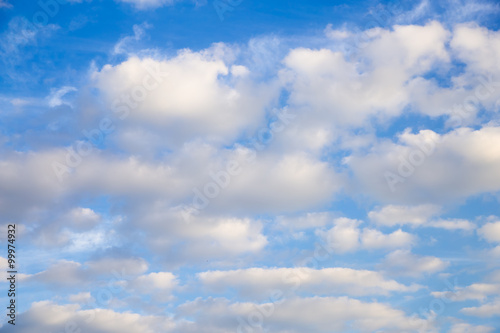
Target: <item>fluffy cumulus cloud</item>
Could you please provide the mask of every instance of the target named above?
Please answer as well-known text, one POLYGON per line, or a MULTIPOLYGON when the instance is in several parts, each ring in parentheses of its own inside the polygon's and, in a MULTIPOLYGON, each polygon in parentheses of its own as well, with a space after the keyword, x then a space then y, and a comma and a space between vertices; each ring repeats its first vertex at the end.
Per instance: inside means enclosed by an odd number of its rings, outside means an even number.
POLYGON ((498 300, 476 307, 466 307, 461 310, 464 313, 468 315, 480 317, 488 317, 499 316, 500 314, 500 300, 496 299, 498 300))
POLYGON ((433 205, 423 205, 411 207, 389 205, 368 213, 369 218, 376 224, 389 226, 405 224, 416 225, 420 225, 424 224, 433 216, 437 215, 440 211, 440 207, 433 205))
POLYGON ((417 226, 440 228, 451 230, 465 230, 469 231, 475 229, 475 224, 469 221, 462 219, 438 219, 434 218, 441 212, 441 207, 436 205, 428 204, 424 204, 422 205, 410 206, 388 205, 369 212, 368 215, 371 221, 378 225, 383 226, 408 225, 412 227, 419 227, 417 226))
POLYGON ((498 61, 500 53, 499 44, 500 46, 500 35, 498 31, 492 31, 473 23, 457 25, 454 30, 454 36, 451 42, 451 45, 460 60, 466 62, 470 71, 478 72, 483 74, 490 73, 498 74, 499 70, 498 61))
POLYGON ((432 292, 433 297, 447 297, 450 301, 457 302, 471 301, 480 302, 480 304, 476 306, 467 306, 461 308, 460 312, 470 316, 486 318, 497 317, 500 315, 500 301, 498 298, 498 294, 500 291, 500 271, 496 271, 491 274, 483 281, 472 284, 464 287, 456 286, 451 290, 442 292, 432 292))
POLYGON ((371 116, 397 116, 408 103, 409 90, 406 83, 415 75, 426 73, 434 63, 450 61, 445 46, 449 33, 437 22, 432 22, 425 26, 395 26, 393 32, 376 28, 366 33, 372 38, 359 51, 358 57, 367 61, 363 64, 347 60, 342 52, 336 52, 326 49, 317 50, 302 48, 295 49, 283 60, 289 70, 283 73, 284 78, 289 79, 292 84, 290 102, 297 107, 306 107, 312 111, 317 119, 328 120, 334 124, 352 126, 359 126, 371 116), (393 52, 387 53, 388 48, 393 52), (385 84, 381 85, 382 80, 385 84))
POLYGON ((121 117, 126 117, 134 122, 141 121, 159 126, 162 131, 168 133, 163 139, 171 145, 198 137, 224 141, 233 140, 243 131, 255 129, 264 116, 266 109, 273 106, 273 100, 279 96, 279 86, 273 83, 256 85, 246 74, 249 70, 240 65, 233 66, 236 51, 223 44, 216 44, 212 48, 199 52, 187 50, 180 51, 177 56, 167 59, 139 58, 133 57, 115 66, 107 65, 93 75, 97 85, 107 97, 114 111, 121 117))
POLYGON ((136 295, 142 295, 143 294, 150 295, 155 302, 167 302, 173 298, 172 292, 177 287, 178 283, 177 277, 173 274, 169 272, 156 272, 139 276, 131 280, 122 280, 117 282, 117 286, 123 286, 127 292, 136 295))
POLYGON ((494 222, 490 223, 487 223, 484 225, 478 230, 478 234, 489 242, 500 242, 500 222, 494 222))
POLYGON ((143 258, 102 258, 94 261, 88 261, 83 264, 74 261, 62 260, 51 265, 41 272, 26 276, 25 280, 30 283, 42 283, 54 287, 59 287, 64 286, 69 287, 88 286, 104 277, 112 279, 115 283, 124 279, 129 279, 142 273, 148 269, 148 264, 143 258))
POLYGON ((318 230, 316 233, 325 240, 327 246, 336 252, 342 253, 356 251, 362 249, 374 250, 377 249, 385 249, 404 248, 411 247, 415 241, 415 237, 409 233, 405 232, 400 229, 393 231, 392 233, 386 234, 378 230, 370 228, 358 228, 362 221, 345 218, 339 218, 334 221, 334 226, 327 230, 318 230))
POLYGON ((167 318, 160 316, 142 316, 138 314, 130 313, 121 313, 106 309, 94 309, 86 310, 82 309, 77 305, 59 305, 49 301, 34 302, 30 309, 21 315, 19 322, 16 326, 11 326, 1 327, 4 332, 30 332, 37 330, 48 332, 52 331, 77 330, 92 332, 124 332, 128 333, 145 332, 170 331, 173 326, 172 322, 167 318))
MULTIPOLYGON (((469 286, 455 289, 452 293, 451 298, 456 301, 473 300, 485 300, 488 296, 496 294, 500 289, 500 285, 492 283, 475 283, 469 286)), ((437 297, 445 296, 450 294, 449 292, 433 292, 432 294, 437 297)))
POLYGON ((350 156, 347 162, 352 168, 357 180, 371 194, 381 200, 386 201, 411 204, 429 202, 448 202, 452 200, 486 192, 497 192, 500 188, 500 180, 496 171, 499 166, 500 157, 499 152, 496 148, 500 142, 500 131, 497 126, 487 125, 479 129, 463 128, 456 129, 442 136, 430 130, 423 130, 415 134, 407 131, 400 134, 397 143, 384 140, 375 144, 368 154, 357 154, 350 156))
POLYGON ((494 328, 489 326, 479 325, 478 326, 472 325, 465 323, 461 323, 457 324, 454 324, 448 332, 451 333, 489 333, 494 331, 494 328))
MULTIPOLYGON (((285 300, 278 306, 271 303, 232 303, 224 299, 199 299, 180 305, 179 312, 185 315, 194 316, 195 321, 183 321, 179 322, 160 316, 149 315, 145 316, 133 313, 122 313, 104 309, 83 310, 77 305, 60 305, 46 301, 34 303, 28 311, 22 315, 22 320, 15 330, 22 332, 31 332, 35 328, 46 331, 54 331, 67 329, 97 332, 191 332, 195 329, 200 332, 215 332, 234 329, 247 330, 257 328, 255 321, 248 320, 258 307, 265 308, 271 315, 265 316, 265 326, 276 332, 300 332, 306 328, 318 332, 340 332, 350 328, 369 333, 373 329, 383 329, 388 332, 411 331, 423 326, 432 329, 431 323, 419 318, 406 317, 403 312, 379 303, 367 303, 345 297, 337 298, 326 298, 316 297, 311 298, 285 300)), ((12 327, 5 327, 4 332, 13 332, 12 327)))

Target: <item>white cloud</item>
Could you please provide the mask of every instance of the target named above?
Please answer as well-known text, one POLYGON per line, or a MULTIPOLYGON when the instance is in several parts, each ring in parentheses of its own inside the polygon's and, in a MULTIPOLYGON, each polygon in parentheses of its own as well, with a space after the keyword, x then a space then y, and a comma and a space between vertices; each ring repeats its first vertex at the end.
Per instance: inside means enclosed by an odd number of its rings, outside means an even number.
POLYGON ((368 249, 395 248, 402 248, 407 247, 411 245, 415 242, 414 236, 399 229, 389 234, 384 234, 378 230, 365 228, 361 236, 361 242, 364 247, 368 249))
MULTIPOLYGON (((129 106, 130 115, 109 139, 110 150, 95 150, 59 184, 50 166, 53 160, 66 160, 66 150, 2 153, 0 181, 0 206, 5 220, 30 220, 30 230, 55 235, 45 240, 57 247, 72 241, 76 247, 91 248, 106 242, 108 234, 97 228, 104 219, 81 200, 107 195, 112 209, 123 215, 123 223, 116 228, 126 245, 136 244, 138 233, 149 241, 144 244, 162 264, 249 267, 255 258, 274 254, 264 223, 255 216, 271 216, 282 230, 317 228, 316 235, 323 237, 334 252, 345 253, 361 250, 395 249, 380 266, 389 274, 416 276, 440 272, 450 264, 438 257, 413 255, 409 250, 418 237, 397 228, 404 225, 471 231, 476 225, 464 219, 437 219, 442 201, 500 189, 499 128, 491 124, 476 130, 460 128, 441 135, 429 130, 401 133, 396 143, 375 137, 376 129, 365 128, 360 135, 350 129, 396 117, 410 104, 426 115, 447 114, 435 107, 453 101, 468 90, 464 86, 474 74, 497 70, 497 34, 464 26, 455 29, 450 50, 446 47, 451 35, 435 21, 423 26, 395 26, 392 30, 372 29, 370 38, 355 59, 347 60, 344 54, 326 49, 294 48, 280 66, 276 66, 276 40, 254 41, 251 47, 261 56, 245 62, 237 48, 220 44, 198 52, 185 50, 170 58, 130 58, 118 65, 107 65, 94 74, 94 83, 111 104, 124 108, 126 102, 116 103, 122 94, 146 92, 149 96, 135 106, 129 106), (295 122, 250 163, 245 159, 254 152, 240 143, 266 123, 284 84, 290 93, 288 110, 297 114, 295 122), (397 227, 387 233, 363 225, 363 221, 336 217, 330 212, 300 214, 342 203, 333 196, 344 188, 355 197, 359 192, 384 205, 367 214, 376 226, 397 227), (232 178, 202 211, 186 220, 182 209, 191 203, 194 187, 203 191, 206 184, 216 182, 209 174, 223 170, 229 160, 241 161, 242 173, 232 178), (399 157, 438 140, 439 143, 395 194, 388 191, 383 171, 398 169, 399 157), (457 56, 468 64, 464 74, 452 79, 452 87, 429 98, 437 87, 422 77, 438 65, 447 64, 457 56), (340 175, 336 169, 337 149, 353 150, 341 168, 346 171, 340 175), (283 69, 277 77, 255 79, 272 66, 283 69), (346 179, 352 170, 354 184, 348 185, 346 179), (148 90, 144 85, 153 85, 160 76, 158 87, 148 90), (53 217, 54 222, 44 223, 45 215, 53 217)), ((379 272, 346 268, 248 268, 198 273, 198 279, 210 290, 237 290, 247 297, 266 298, 268 290, 289 288, 281 276, 298 274, 303 293, 370 296, 415 291, 419 286, 401 284, 379 272)), ((233 329, 238 317, 251 311, 259 304, 197 299, 179 308, 190 315, 174 325, 168 319, 102 310, 94 322, 85 324, 75 317, 89 314, 73 305, 61 306, 48 302, 35 304, 24 315, 23 332, 39 330, 58 331, 67 319, 75 320, 90 332, 110 331, 117 320, 125 332, 226 332, 233 329)), ((287 298, 266 321, 274 332, 382 331, 387 332, 415 331, 412 321, 402 312, 380 303, 333 297, 287 298)), ((133 277, 121 282, 134 297, 166 302, 181 282, 172 272, 151 272, 148 263, 140 258, 105 258, 85 262, 61 261, 25 279, 59 287, 90 286, 96 279, 125 272, 133 277)), ((497 283, 482 283, 454 291, 458 298, 483 300, 499 292, 497 283)), ((115 54, 130 53, 126 43, 142 38, 144 31, 135 25, 133 37, 125 37, 115 45, 115 54)), ((463 310, 467 314, 489 316, 498 310, 496 301, 463 310)), ((497 222, 484 225, 478 232, 486 241, 500 242, 497 222)), ((75 87, 65 86, 48 97, 51 107, 64 104, 63 97, 75 87)), ((158 1, 137 1, 133 3, 140 9, 157 7, 167 3, 158 1)), ((330 38, 341 40, 353 37, 350 32, 326 30, 330 38)), ((68 296, 71 302, 81 303, 89 300, 89 292, 68 296)), ((484 330, 458 324, 451 331, 484 330)), ((32 36, 17 45, 22 46, 34 40, 32 36)), ((282 256, 272 262, 286 262, 282 256)))
POLYGON ((68 287, 80 285, 84 284, 89 283, 87 274, 84 274, 81 263, 66 260, 62 260, 52 265, 46 270, 32 275, 28 277, 28 281, 34 281, 61 287, 64 286, 68 287))
MULTIPOLYGON (((130 212, 129 216, 131 223, 147 234, 149 240, 148 245, 156 253, 167 253, 175 250, 176 256, 165 256, 165 261, 172 265, 200 263, 206 260, 228 260, 234 264, 232 260, 259 253, 267 244, 267 237, 262 234, 262 225, 261 221, 244 218, 236 218, 232 217, 195 215, 186 220, 182 210, 178 208, 173 209, 159 203, 155 205, 146 205, 140 209, 130 212)), ((129 236, 134 237, 133 233, 129 236)))
POLYGON ((488 223, 484 225, 479 229, 478 230, 478 234, 489 242, 500 242, 500 221, 496 222, 488 223))
MULTIPOLYGON (((370 116, 385 118, 399 115, 409 102, 409 90, 407 84, 413 77, 424 73, 437 63, 450 61, 445 45, 449 34, 438 22, 431 22, 424 26, 409 25, 405 26, 394 26, 392 31, 376 28, 372 29, 365 34, 371 37, 358 51, 353 61, 347 61, 342 53, 324 49, 316 50, 304 48, 295 48, 283 61, 288 68, 281 73, 282 79, 291 85, 290 103, 292 107, 307 108, 308 117, 314 117, 319 121, 327 121, 337 127, 363 125, 370 116), (378 84, 383 81, 383 85, 378 84), (388 48, 391 52, 387 53, 388 48)), ((345 33, 337 32, 335 36, 348 37, 345 33)), ((333 31, 327 29, 327 33, 331 35, 333 31)))
POLYGON ((426 225, 429 227, 441 228, 449 230, 461 230, 468 231, 472 230, 476 228, 475 224, 469 221, 461 219, 438 219, 440 220, 431 221, 426 225))
POLYGON ((244 156, 253 153, 246 149, 242 148, 236 150, 235 159, 241 161, 242 169, 241 174, 232 178, 230 184, 211 205, 223 205, 225 211, 232 210, 236 207, 241 211, 238 202, 246 202, 247 211, 263 211, 277 213, 291 212, 315 208, 329 201, 341 187, 343 182, 342 178, 331 168, 329 164, 319 160, 307 154, 299 153, 280 155, 261 153, 252 164, 245 162, 244 156))
POLYGON ((358 220, 354 220, 346 218, 339 218, 334 220, 335 226, 326 231, 319 230, 315 233, 324 238, 329 247, 335 251, 340 253, 356 251, 362 249, 384 249, 405 248, 410 247, 416 241, 414 236, 399 229, 389 234, 385 234, 375 229, 366 228, 360 229, 359 226, 362 222, 358 220))
MULTIPOLYGON (((452 301, 460 302, 459 301, 475 300, 483 303, 488 302, 493 297, 497 296, 500 292, 500 271, 497 270, 485 277, 483 282, 477 282, 465 287, 455 286, 452 291, 434 292, 430 293, 435 297, 444 297, 452 301)), ((486 313, 495 308, 496 300, 483 308, 470 308, 471 313, 482 313, 483 311, 486 313)))
POLYGON ((360 231, 358 227, 362 222, 358 220, 354 220, 346 218, 339 218, 335 220, 335 226, 327 231, 325 232, 319 232, 319 235, 321 235, 328 240, 328 245, 335 251, 340 253, 354 251, 359 249, 359 243, 360 231))
POLYGON ((264 299, 277 290, 283 292, 287 297, 296 293, 312 293, 316 295, 388 295, 392 292, 411 292, 419 289, 418 285, 406 286, 395 281, 385 279, 380 273, 366 270, 358 270, 347 268, 335 268, 313 269, 305 267, 298 267, 294 268, 252 268, 227 271, 209 271, 196 274, 203 285, 217 292, 223 292, 235 288, 245 297, 253 299, 264 299))
POLYGON ((19 319, 16 322, 15 331, 21 333, 27 333, 36 331, 49 332, 57 331, 80 330, 83 332, 115 332, 130 333, 143 332, 147 333, 156 332, 168 332, 173 328, 173 324, 171 320, 165 317, 155 316, 142 316, 138 314, 127 312, 121 313, 106 309, 98 309, 82 310, 79 305, 59 305, 49 301, 34 302, 29 310, 19 315, 19 319))
POLYGON ((453 325, 448 332, 449 333, 489 333, 494 331, 494 328, 492 327, 480 325, 472 325, 465 323, 459 323, 453 325))
POLYGON ((432 274, 443 270, 449 266, 449 262, 444 261, 439 258, 431 256, 420 256, 413 254, 407 250, 395 250, 387 255, 381 267, 388 273, 397 275, 412 276, 419 276, 423 274, 432 274))
POLYGON ((439 206, 427 204, 428 205, 410 206, 404 206, 388 205, 380 208, 374 211, 369 212, 368 215, 371 221, 379 225, 390 226, 409 224, 418 226, 427 223, 430 218, 438 214, 441 210, 439 206))
MULTIPOLYGON (((485 317, 500 316, 500 299, 496 299, 496 300, 490 303, 487 303, 482 305, 478 307, 472 307, 464 308, 460 311, 468 315, 476 316, 481 317, 485 317)), ((498 291, 497 294, 498 296, 498 291)))
POLYGON ((107 65, 93 75, 96 85, 107 96, 109 104, 119 117, 126 113, 136 127, 138 121, 152 129, 160 130, 163 135, 164 144, 172 146, 199 137, 216 141, 231 142, 244 130, 255 130, 260 121, 264 120, 265 108, 270 106, 279 95, 278 85, 273 82, 256 84, 246 76, 234 75, 229 70, 233 62, 235 50, 223 44, 214 44, 211 48, 197 52, 186 50, 180 51, 176 57, 164 60, 132 57, 122 63, 115 66, 107 65))
POLYGON ((131 283, 134 285, 139 285, 143 286, 147 288, 160 289, 162 290, 167 289, 172 289, 176 284, 176 276, 169 272, 159 272, 157 273, 151 273, 146 275, 140 276, 131 283))
POLYGON ((240 147, 221 151, 208 144, 193 143, 184 145, 183 149, 162 161, 146 161, 136 157, 124 158, 113 155, 105 155, 98 151, 82 158, 82 162, 59 182, 52 168, 52 162, 67 163, 68 152, 63 149, 42 152, 6 154, 3 159, 3 186, 0 190, 0 204, 5 222, 30 214, 30 223, 36 227, 31 235, 37 245, 47 247, 73 246, 74 251, 88 250, 97 245, 101 247, 107 244, 106 239, 112 238, 115 245, 119 235, 113 232, 114 222, 101 219, 97 214, 75 204, 71 199, 83 194, 96 195, 103 192, 113 197, 120 196, 130 203, 119 213, 128 217, 121 223, 143 228, 152 233, 153 241, 149 245, 164 252, 171 244, 162 238, 177 244, 185 236, 191 241, 184 254, 191 260, 198 255, 204 258, 236 256, 245 253, 256 253, 264 247, 267 241, 262 235, 260 223, 246 219, 225 219, 232 212, 240 213, 244 216, 262 213, 276 213, 286 214, 297 210, 314 208, 330 200, 334 191, 338 188, 337 177, 327 164, 305 155, 282 156, 262 153, 251 163, 245 161, 246 154, 252 154, 249 150, 240 147), (194 217, 191 225, 187 223, 181 207, 191 204, 195 195, 192 189, 196 187, 203 192, 204 185, 215 181, 207 174, 222 171, 230 160, 241 161, 242 173, 232 177, 229 186, 220 190, 219 196, 210 200, 209 206, 194 217), (59 213, 50 205, 57 201, 65 203, 71 208, 62 207, 59 213), (43 211, 50 211, 54 218, 50 221, 43 220, 43 211), (227 237, 224 228, 232 230, 238 237, 227 237), (193 225, 199 225, 203 233, 194 233, 193 225), (170 224, 163 223, 168 218, 172 220, 170 224))
POLYGON ((232 303, 224 299, 198 299, 180 306, 179 311, 184 315, 197 317, 197 323, 189 326, 198 332, 204 332, 230 331, 239 329, 244 332, 257 329, 257 325, 251 326, 250 323, 255 323, 252 314, 260 313, 259 309, 271 314, 262 316, 262 326, 272 332, 283 333, 315 332, 319 333, 334 332, 344 332, 348 330, 353 330, 361 332, 373 332, 378 329, 387 332, 404 332, 408 331, 435 332, 430 322, 419 318, 409 318, 402 311, 394 309, 387 305, 375 302, 369 303, 345 297, 312 297, 310 298, 295 298, 281 300, 279 304, 267 303, 258 304, 252 303, 232 303))
POLYGON ((500 152, 497 148, 500 144, 500 128, 493 126, 485 126, 477 130, 466 128, 460 128, 443 135, 439 135, 429 130, 421 131, 417 134, 413 134, 406 132, 399 136, 400 144, 384 141, 374 144, 369 154, 363 155, 359 154, 351 155, 347 163, 352 169, 355 181, 364 192, 383 202, 413 204, 434 202, 435 204, 449 202, 455 199, 467 197, 471 195, 500 190, 500 175, 497 171, 500 167, 500 152), (436 137, 435 144, 422 148, 430 136, 436 137), (392 173, 392 177, 387 178, 387 173, 392 173))
POLYGON ((5 270, 7 270, 8 266, 8 262, 7 258, 1 257, 0 258, 0 269, 5 270))
POLYGON ((78 91, 75 87, 69 86, 65 86, 56 90, 52 90, 51 94, 47 97, 48 101, 48 105, 51 107, 56 107, 64 104, 71 105, 64 101, 62 98, 66 95, 71 92, 78 91))
MULTIPOLYGON (((450 45, 457 54, 458 58, 467 64, 469 70, 480 73, 487 74, 496 74, 500 73, 500 32, 489 30, 474 23, 468 23, 455 26, 453 34, 453 38, 450 45)), ((497 5, 497 11, 500 9, 497 5)))
POLYGON ((384 304, 375 302, 370 303, 344 297, 337 298, 329 297, 283 299, 280 304, 232 303, 225 299, 198 299, 183 304, 177 308, 178 315, 173 319, 166 316, 152 315, 145 316, 130 312, 121 313, 106 309, 98 309, 82 310, 78 304, 59 305, 49 301, 34 302, 28 311, 19 314, 19 321, 16 325, 16 332, 27 333, 37 330, 47 332, 53 331, 76 330, 91 332, 106 332, 117 331, 125 333, 146 332, 178 332, 183 333, 194 332, 207 333, 257 329, 257 326, 250 326, 248 318, 259 311, 259 307, 268 314, 263 317, 263 324, 273 332, 282 333, 298 333, 308 330, 320 333, 327 332, 342 332, 349 328, 362 332, 373 332, 373 330, 382 330, 386 332, 418 331, 435 332, 430 322, 419 318, 408 317, 401 311, 384 304), (191 320, 183 320, 187 315, 191 320))
POLYGON ((498 246, 497 246, 491 250, 489 251, 489 255, 493 258, 499 258, 500 256, 500 245, 498 246))
POLYGON ((101 221, 101 216, 93 211, 92 209, 88 208, 79 207, 73 209, 66 214, 64 216, 62 219, 65 226, 70 226, 78 230, 88 230, 92 228, 96 225, 101 221))
POLYGON ((47 207, 52 200, 64 192, 64 187, 59 184, 53 174, 51 166, 51 162, 57 159, 60 155, 53 152, 43 152, 39 153, 31 152, 22 153, 10 152, 4 154, 0 161, 3 171, 0 175, 0 181, 3 185, 0 189, 0 209, 2 213, 1 219, 6 222, 10 220, 17 220, 34 213, 36 215, 42 207, 47 207))
POLYGON ((6 63, 14 64, 21 59, 23 59, 20 54, 20 49, 28 45, 35 44, 38 38, 49 36, 51 34, 59 28, 57 25, 51 24, 47 24, 36 28, 28 19, 20 16, 16 16, 11 19, 8 24, 8 27, 2 35, 0 43, 0 55, 6 63), (19 59, 11 59, 6 57, 17 58, 19 59))

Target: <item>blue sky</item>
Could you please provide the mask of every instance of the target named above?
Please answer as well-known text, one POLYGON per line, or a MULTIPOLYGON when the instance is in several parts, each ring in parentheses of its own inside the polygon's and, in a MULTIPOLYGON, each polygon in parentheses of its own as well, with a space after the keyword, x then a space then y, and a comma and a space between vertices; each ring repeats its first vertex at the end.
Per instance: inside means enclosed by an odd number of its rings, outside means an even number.
MULTIPOLYGON (((7 224, 17 225, 17 315, 15 327, 2 318, 0 332, 181 332, 422 332, 477 333, 500 332, 500 117, 500 7, 495 1, 416 1, 396 2, 284 1, 72 0, 24 1, 0 0, 0 223, 6 235, 0 242, 6 247, 7 224)), ((7 271, 7 252, 0 254, 0 266, 7 271)), ((0 295, 1 305, 10 302, 5 292, 0 295)))

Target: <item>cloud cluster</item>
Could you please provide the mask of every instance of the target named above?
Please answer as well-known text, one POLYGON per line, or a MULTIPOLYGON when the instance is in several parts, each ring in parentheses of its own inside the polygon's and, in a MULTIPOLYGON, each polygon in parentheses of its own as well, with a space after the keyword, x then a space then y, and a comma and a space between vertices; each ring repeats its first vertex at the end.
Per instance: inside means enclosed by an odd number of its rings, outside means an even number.
MULTIPOLYGON (((60 291, 59 298, 32 303, 28 310, 20 314, 16 332, 80 330, 91 332, 217 332, 265 330, 281 333, 308 332, 437 332, 443 329, 431 318, 407 315, 414 304, 394 308, 395 294, 413 300, 428 295, 465 303, 456 314, 495 320, 500 311, 498 273, 481 282, 474 282, 445 293, 432 291, 434 276, 461 273, 460 265, 443 254, 446 244, 437 244, 432 255, 425 247, 429 233, 477 237, 467 245, 477 255, 488 242, 490 254, 500 256, 500 223, 496 217, 473 217, 485 192, 495 196, 500 192, 500 103, 500 33, 471 23, 448 26, 432 19, 423 24, 400 24, 385 28, 375 27, 362 32, 327 27, 324 35, 309 42, 299 38, 257 37, 244 44, 216 43, 206 49, 169 52, 156 48, 131 52, 131 42, 143 41, 148 23, 134 26, 134 36, 120 38, 108 60, 93 63, 82 86, 70 82, 52 87, 43 104, 51 112, 62 109, 77 115, 77 124, 68 125, 63 141, 56 135, 51 144, 17 146, 0 132, 0 224, 16 223, 32 253, 45 250, 55 254, 51 264, 41 261, 19 278, 28 288, 60 291), (311 252, 311 240, 326 250, 329 261, 323 260, 321 267, 293 267, 289 263, 311 252), (89 310, 85 305, 98 302, 97 287, 121 288, 121 294, 89 310), (470 199, 472 209, 464 213, 455 206, 470 199), (161 309, 161 314, 145 316, 153 310, 161 309), (344 48, 357 39, 350 53, 344 48), (68 103, 69 92, 77 97, 68 103)), ((0 46, 0 56, 13 55, 57 28, 53 25, 34 33, 26 30, 22 19, 11 20, 0 46)), ((487 324, 476 326, 448 316, 449 333, 493 331, 487 324)), ((119 0, 144 10, 175 4, 174 0, 119 0)), ((36 100, 0 97, 24 113, 36 100)), ((417 22, 432 5, 425 0, 408 15, 417 22)), ((48 127, 57 135, 61 129, 62 119, 52 119, 48 127)), ((0 257, 0 265, 5 269, 8 259, 0 257)), ((1 332, 14 330, 2 325, 1 332)))

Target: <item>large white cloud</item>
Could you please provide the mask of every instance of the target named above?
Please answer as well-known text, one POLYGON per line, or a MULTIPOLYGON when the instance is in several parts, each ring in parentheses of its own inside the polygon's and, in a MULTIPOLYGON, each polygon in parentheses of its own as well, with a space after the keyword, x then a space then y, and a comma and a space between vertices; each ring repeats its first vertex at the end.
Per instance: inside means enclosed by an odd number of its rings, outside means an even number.
POLYGON ((432 217, 436 215, 440 212, 440 207, 435 205, 422 205, 411 207, 389 205, 367 213, 370 219, 377 224, 381 225, 390 226, 406 224, 415 225, 420 225, 424 224, 432 217))
POLYGON ((163 60, 133 57, 115 66, 107 65, 93 75, 96 84, 106 97, 116 116, 128 118, 136 126, 139 122, 162 133, 162 139, 168 148, 197 137, 224 142, 232 142, 244 131, 253 131, 264 118, 266 108, 270 109, 273 105, 273 100, 279 97, 279 86, 275 83, 255 82, 248 76, 249 70, 240 65, 233 65, 235 50, 223 44, 216 44, 212 48, 197 52, 183 50, 175 57, 163 60))
MULTIPOLYGON (((155 205, 146 205, 135 210, 129 212, 129 217, 134 228, 140 228, 148 237, 148 246, 156 253, 161 254, 161 259, 166 263, 173 265, 201 263, 207 260, 218 262, 219 260, 232 262, 235 258, 241 258, 261 252, 268 243, 267 237, 262 232, 263 225, 261 221, 245 218, 239 218, 223 216, 206 216, 202 214, 190 216, 186 219, 181 208, 171 208, 159 202, 155 205), (175 256, 167 254, 176 252, 175 256)), ((125 231, 130 237, 134 237, 134 232, 125 231)))
POLYGON ((469 70, 485 74, 491 73, 498 74, 500 71, 500 32, 481 27, 474 23, 469 23, 456 26, 453 32, 453 38, 451 42, 451 46, 456 53, 459 59, 466 62, 469 70))
POLYGON ((496 192, 500 190, 500 177, 497 171, 500 166, 500 152, 497 148, 500 144, 500 128, 496 126, 485 126, 476 130, 469 128, 460 128, 443 135, 438 134, 429 130, 423 130, 416 134, 405 132, 400 135, 398 144, 384 140, 375 144, 368 154, 355 154, 349 157, 346 162, 352 169, 355 176, 355 180, 363 190, 379 200, 394 203, 432 203, 446 202, 486 192, 496 192))
POLYGON ((319 295, 388 295, 392 292, 409 292, 419 290, 419 285, 406 286, 395 281, 386 279, 378 272, 366 270, 359 270, 338 267, 334 268, 314 269, 303 267, 294 268, 253 268, 228 271, 209 271, 196 274, 201 283, 210 289, 219 292, 224 292, 229 289, 236 288, 243 296, 253 299, 264 299, 277 290, 286 295, 292 295, 296 293, 311 293, 319 295))
POLYGON ((383 117, 399 115, 403 109, 409 102, 407 83, 413 76, 425 73, 437 62, 446 62, 450 59, 445 47, 449 33, 437 22, 432 22, 424 26, 395 26, 393 31, 376 28, 368 33, 372 37, 361 49, 354 61, 348 61, 342 52, 336 52, 326 49, 317 50, 302 48, 293 49, 284 61, 288 69, 282 73, 283 80, 290 82, 291 88, 290 103, 295 106, 307 108, 308 117, 314 117, 331 122, 335 126, 343 126, 362 125, 369 116, 379 115, 383 117))
POLYGON ((311 297, 309 298, 302 298, 280 299, 276 302, 259 303, 231 303, 225 299, 198 299, 180 306, 179 311, 183 314, 189 316, 197 316, 197 324, 190 325, 192 330, 196 329, 199 332, 223 332, 221 325, 228 331, 240 330, 242 332, 254 330, 267 329, 273 332, 285 333, 314 332, 344 332, 349 329, 361 332, 372 332, 377 329, 386 332, 436 332, 430 322, 416 317, 409 317, 402 312, 382 303, 372 302, 365 302, 345 297, 311 297))
POLYGON ((133 333, 142 332, 146 333, 161 332, 169 332, 174 326, 171 320, 167 317, 155 316, 142 316, 138 314, 127 312, 121 313, 106 309, 81 309, 79 305, 72 304, 66 305, 59 305, 49 301, 41 301, 33 303, 30 309, 24 313, 19 314, 15 326, 7 324, 0 328, 5 332, 16 332, 27 333, 36 331, 49 332, 62 331, 103 332, 114 332, 133 333))

